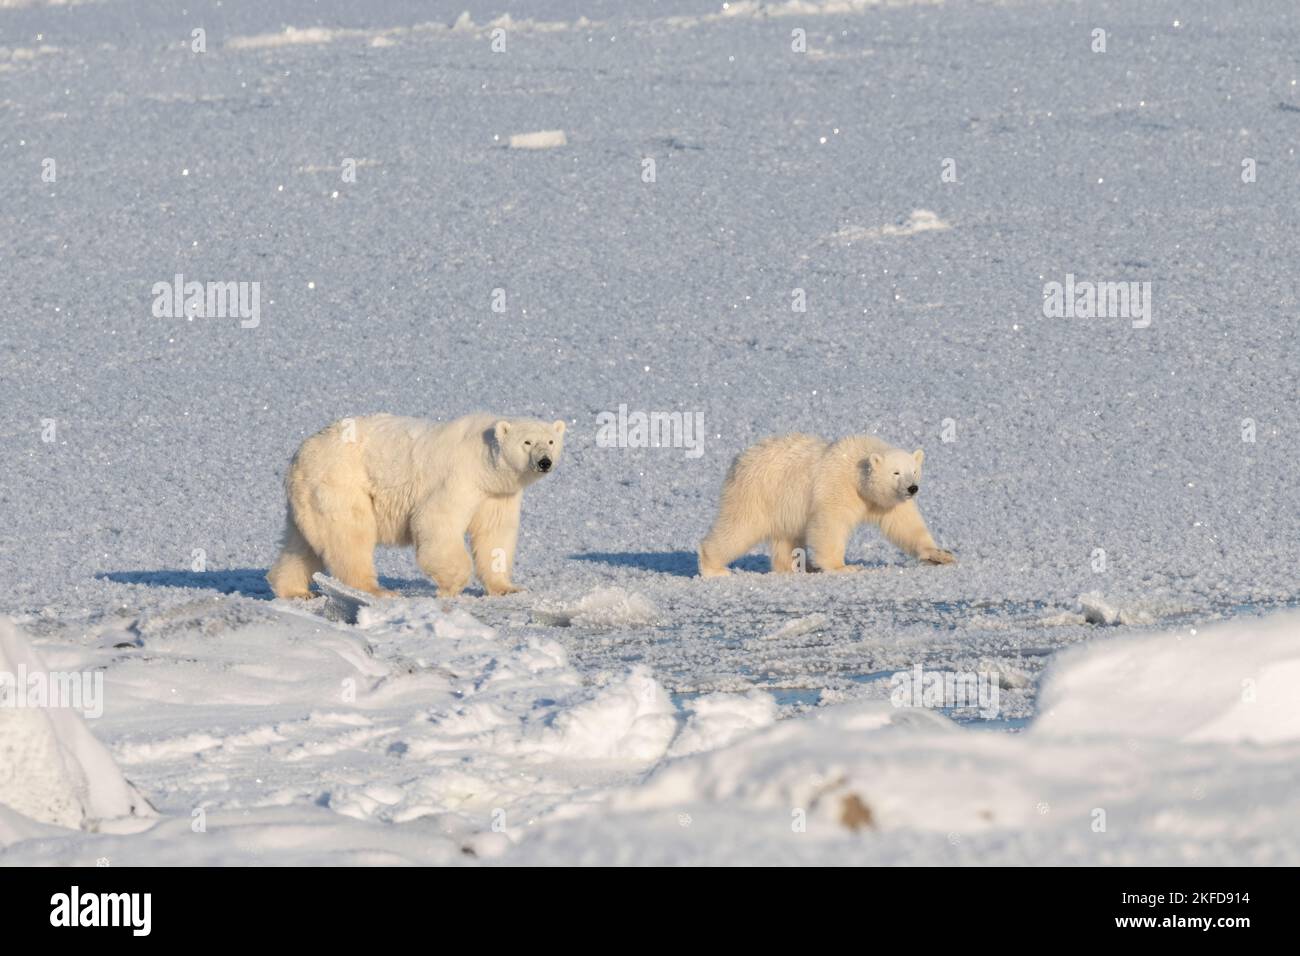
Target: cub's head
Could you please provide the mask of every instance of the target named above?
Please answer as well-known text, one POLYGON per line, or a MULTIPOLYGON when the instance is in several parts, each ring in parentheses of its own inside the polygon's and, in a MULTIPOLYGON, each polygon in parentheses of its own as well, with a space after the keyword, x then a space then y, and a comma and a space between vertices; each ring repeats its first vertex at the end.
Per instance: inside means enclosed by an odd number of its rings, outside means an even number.
POLYGON ((525 419, 503 420, 496 421, 493 431, 500 458, 516 473, 538 477, 553 470, 557 464, 562 450, 565 421, 559 420, 549 424, 539 421, 525 419))
POLYGON ((884 509, 893 507, 915 496, 919 491, 924 453, 919 449, 910 454, 900 450, 893 450, 883 453, 873 453, 861 463, 859 483, 862 497, 874 506, 884 509))

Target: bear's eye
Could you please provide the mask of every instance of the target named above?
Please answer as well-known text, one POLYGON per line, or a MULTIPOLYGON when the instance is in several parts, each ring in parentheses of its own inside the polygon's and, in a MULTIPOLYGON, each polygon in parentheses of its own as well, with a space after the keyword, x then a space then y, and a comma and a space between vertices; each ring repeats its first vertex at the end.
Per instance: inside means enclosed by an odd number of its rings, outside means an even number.
POLYGON ((529 446, 531 445, 531 441, 529 440, 527 440, 524 442, 525 446, 529 446))
POLYGON ((547 442, 549 445, 553 445, 555 441, 551 440, 547 442))
POLYGON ((894 476, 899 476, 900 474, 900 472, 896 471, 894 472, 894 476))

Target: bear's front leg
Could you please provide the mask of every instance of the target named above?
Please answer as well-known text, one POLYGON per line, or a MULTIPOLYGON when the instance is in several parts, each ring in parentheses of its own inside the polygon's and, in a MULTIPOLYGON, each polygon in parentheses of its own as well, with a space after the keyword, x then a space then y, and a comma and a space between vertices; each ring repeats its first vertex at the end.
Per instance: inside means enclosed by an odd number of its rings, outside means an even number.
POLYGON ((908 500, 885 513, 880 522, 881 531, 888 540, 905 552, 921 560, 934 564, 948 564, 956 562, 951 552, 938 548, 925 523, 914 500, 908 500))
POLYGON ((489 595, 501 595, 518 592, 511 580, 521 508, 522 493, 509 496, 487 498, 481 503, 470 521, 469 532, 475 570, 489 595))
POLYGON ((816 566, 822 571, 830 573, 851 573, 859 571, 860 567, 845 564, 845 553, 849 537, 860 520, 859 514, 846 508, 829 508, 814 513, 808 529, 807 542, 811 549, 816 566))
POLYGON ((918 554, 918 558, 929 563, 938 565, 955 563, 955 557, 953 553, 947 550, 938 548, 929 548, 918 554))
POLYGON ((444 511, 421 512, 412 523, 417 562, 422 572, 437 583, 439 597, 455 597, 463 591, 469 582, 472 572, 471 561, 463 541, 469 517, 444 511))

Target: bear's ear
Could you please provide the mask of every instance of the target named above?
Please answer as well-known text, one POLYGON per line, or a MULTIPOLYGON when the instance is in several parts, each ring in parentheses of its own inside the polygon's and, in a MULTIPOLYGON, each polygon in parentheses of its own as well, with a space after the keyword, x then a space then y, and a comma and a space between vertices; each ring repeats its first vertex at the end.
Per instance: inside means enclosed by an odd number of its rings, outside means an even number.
POLYGON ((566 426, 565 422, 562 420, 556 420, 551 426, 553 431, 557 434, 563 434, 565 430, 566 426))
POLYGON ((922 465, 924 458, 924 452, 921 448, 914 451, 913 455, 915 462, 918 467, 922 465))
POLYGON ((873 453, 869 455, 868 462, 869 466, 873 471, 879 468, 883 462, 883 456, 879 453, 873 453))
POLYGON ((509 421, 504 420, 498 420, 494 426, 494 433, 497 440, 500 441, 508 434, 510 427, 509 421))

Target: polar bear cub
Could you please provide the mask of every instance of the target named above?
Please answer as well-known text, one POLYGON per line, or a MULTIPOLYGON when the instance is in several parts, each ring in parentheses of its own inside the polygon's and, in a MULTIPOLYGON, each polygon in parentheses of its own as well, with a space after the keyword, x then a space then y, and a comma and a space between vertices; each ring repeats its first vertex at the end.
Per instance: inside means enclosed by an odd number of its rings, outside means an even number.
POLYGON ((460 594, 471 578, 471 559, 465 549, 465 534, 470 536, 474 570, 490 595, 516 592, 511 579, 523 490, 556 467, 562 451, 565 423, 474 414, 444 424, 383 414, 338 421, 305 440, 295 454, 286 477, 288 511, 282 551, 266 577, 278 597, 306 597, 313 573, 326 569, 346 585, 378 595, 391 596, 379 587, 373 557, 376 545, 414 546, 420 569, 437 583, 439 597, 460 594))
POLYGON ((877 523, 886 538, 908 554, 935 564, 953 563, 954 555, 937 547, 913 500, 919 490, 924 452, 907 453, 871 436, 852 436, 830 443, 816 437, 796 434, 765 439, 735 458, 723 485, 719 514, 699 550, 699 570, 704 578, 728 574, 727 565, 765 539, 770 542, 772 571, 789 572, 803 568, 801 558, 810 547, 816 566, 826 572, 851 572, 859 569, 845 564, 845 549, 852 531, 863 522, 877 523))

